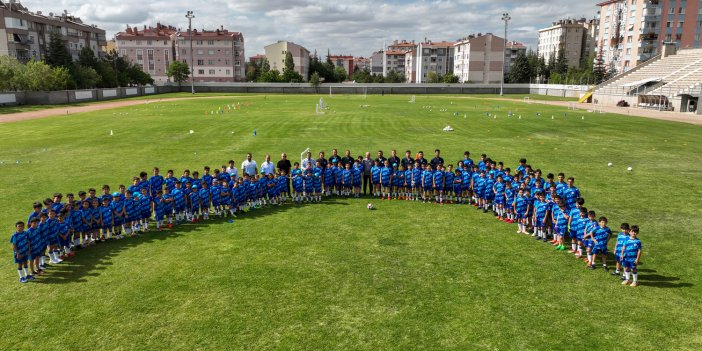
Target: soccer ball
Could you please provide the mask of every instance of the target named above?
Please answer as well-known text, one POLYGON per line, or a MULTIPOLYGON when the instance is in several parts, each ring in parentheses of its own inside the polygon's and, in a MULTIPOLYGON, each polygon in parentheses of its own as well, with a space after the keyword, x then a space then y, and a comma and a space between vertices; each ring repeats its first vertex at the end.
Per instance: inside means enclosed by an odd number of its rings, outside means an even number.
POLYGON ((612 162, 608 163, 608 167, 612 167, 614 165, 611 163, 612 162))
POLYGON ((372 203, 368 203, 367 205, 367 209, 370 210, 374 210, 375 208, 373 204, 372 203))
POLYGON ((632 167, 628 167, 627 170, 628 171, 630 172, 634 169, 632 167))

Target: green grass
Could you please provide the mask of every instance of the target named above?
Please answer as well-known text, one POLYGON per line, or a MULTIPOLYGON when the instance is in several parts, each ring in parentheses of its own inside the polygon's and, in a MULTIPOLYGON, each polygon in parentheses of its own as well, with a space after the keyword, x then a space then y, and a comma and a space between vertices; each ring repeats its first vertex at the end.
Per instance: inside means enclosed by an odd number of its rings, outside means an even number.
POLYGON ((574 176, 587 201, 586 206, 609 218, 612 229, 624 221, 641 225, 644 247, 638 288, 625 287, 603 270, 587 271, 581 261, 515 232, 515 228, 467 206, 441 206, 402 202, 376 202, 377 211, 365 210, 366 200, 331 199, 322 204, 269 208, 246 213, 231 224, 220 221, 101 244, 54 268, 34 283, 19 285, 8 245, 0 247, 0 300, 1 350, 77 348, 134 350, 253 349, 396 349, 494 349, 699 350, 702 346, 700 319, 702 307, 702 251, 699 184, 702 180, 701 126, 503 101, 466 99, 458 96, 417 96, 416 104, 407 104, 407 96, 324 96, 331 110, 322 117, 313 113, 317 96, 268 95, 156 103, 70 116, 4 124, 0 130, 0 209, 0 225, 8 240, 16 220, 25 220, 32 202, 49 194, 124 183, 140 170, 215 167, 234 157, 238 165, 249 150, 260 163, 267 152, 276 157, 285 150, 292 159, 309 146, 313 151, 350 148, 354 155, 369 151, 397 149, 428 152, 441 147, 445 160, 455 163, 467 149, 477 156, 483 152, 512 166, 523 156, 540 169, 574 176), (215 117, 204 112, 238 101, 245 106, 239 111, 215 117), (440 131, 448 123, 456 130, 450 134, 440 131), (487 111, 498 114, 498 119, 485 117, 487 111))

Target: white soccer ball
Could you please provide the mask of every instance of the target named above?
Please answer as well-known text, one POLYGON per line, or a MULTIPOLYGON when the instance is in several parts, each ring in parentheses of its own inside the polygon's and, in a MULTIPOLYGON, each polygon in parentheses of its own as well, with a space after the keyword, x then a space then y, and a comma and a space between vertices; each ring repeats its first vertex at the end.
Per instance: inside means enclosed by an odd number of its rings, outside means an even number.
POLYGON ((613 165, 610 161, 607 165, 608 167, 612 167, 613 165))
POLYGON ((367 205, 367 209, 369 210, 373 210, 374 209, 374 205, 372 203, 368 203, 367 205))
POLYGON ((627 170, 628 171, 630 172, 634 169, 632 167, 628 167, 627 170))
POLYGON ((190 130, 189 133, 192 134, 194 133, 194 130, 190 130))

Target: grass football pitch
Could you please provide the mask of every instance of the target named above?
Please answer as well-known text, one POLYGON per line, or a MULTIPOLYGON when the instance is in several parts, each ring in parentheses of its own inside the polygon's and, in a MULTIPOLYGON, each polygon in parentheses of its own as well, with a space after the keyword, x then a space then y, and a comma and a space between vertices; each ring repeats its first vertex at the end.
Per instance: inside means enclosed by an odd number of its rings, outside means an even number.
POLYGON ((257 349, 342 350, 477 349, 702 350, 702 240, 698 229, 702 227, 702 150, 700 126, 633 117, 465 96, 417 96, 414 104, 405 96, 323 96, 329 108, 323 116, 314 112, 320 96, 243 95, 160 102, 75 115, 0 124, 0 223, 6 243, 0 247, 0 350, 106 349, 135 350, 257 349), (619 280, 600 269, 590 271, 574 256, 515 232, 516 228, 468 206, 423 204, 416 202, 329 199, 320 204, 289 205, 252 211, 230 222, 218 220, 106 243, 84 250, 30 284, 19 284, 8 241, 17 220, 26 220, 33 202, 52 194, 125 184, 140 171, 198 169, 220 166, 233 157, 238 166, 249 151, 260 164, 268 152, 275 163, 285 151, 294 162, 308 146, 313 152, 350 149, 354 157, 366 151, 423 150, 429 158, 437 147, 447 162, 456 163, 468 149, 476 159, 483 152, 513 168, 521 156, 543 171, 574 176, 589 209, 607 217, 615 234, 621 222, 640 225, 643 247, 638 288, 622 286, 619 280), (212 116, 209 112, 238 102, 242 109, 212 116), (369 201, 376 205, 376 211, 365 210, 369 201), (448 124, 454 132, 441 131, 448 124))

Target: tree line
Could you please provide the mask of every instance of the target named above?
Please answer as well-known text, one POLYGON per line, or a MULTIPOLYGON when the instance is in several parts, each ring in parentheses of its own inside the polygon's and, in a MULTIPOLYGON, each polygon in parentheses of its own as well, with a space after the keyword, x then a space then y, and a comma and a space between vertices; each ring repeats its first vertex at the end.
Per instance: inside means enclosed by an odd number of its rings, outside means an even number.
POLYGON ((563 49, 556 54, 552 54, 547 63, 546 59, 535 52, 531 50, 526 53, 519 53, 504 80, 509 83, 538 83, 561 84, 587 84, 596 85, 610 78, 615 72, 609 69, 606 65, 601 53, 596 56, 592 55, 583 57, 578 67, 570 66, 563 49))
POLYGON ((51 32, 48 50, 43 61, 30 60, 25 65, 13 57, 5 56, 0 56, 0 91, 44 91, 74 89, 109 88, 138 85, 153 84, 153 79, 138 66, 119 56, 114 49, 102 58, 98 58, 89 46, 83 47, 79 54, 78 60, 74 62, 66 44, 58 32, 51 32))

